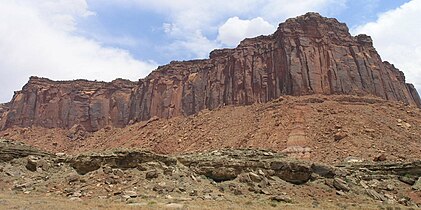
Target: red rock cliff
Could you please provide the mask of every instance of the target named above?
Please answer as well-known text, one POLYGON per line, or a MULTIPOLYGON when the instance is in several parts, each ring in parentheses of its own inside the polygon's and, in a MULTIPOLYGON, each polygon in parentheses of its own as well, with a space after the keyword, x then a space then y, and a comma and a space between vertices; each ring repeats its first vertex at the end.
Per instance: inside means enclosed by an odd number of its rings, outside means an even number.
POLYGON ((181 62, 173 62, 159 68, 137 83, 121 80, 117 80, 110 83, 79 81, 54 82, 46 79, 32 77, 22 91, 16 93, 0 121, 0 128, 7 128, 13 126, 36 126, 69 128, 76 124, 83 125, 87 130, 94 131, 108 125, 121 127, 133 122, 149 119, 154 116, 166 118, 176 116, 193 114, 205 108, 212 109, 225 105, 243 105, 266 102, 282 95, 331 94, 372 95, 394 101, 400 101, 410 105, 421 107, 420 98, 415 88, 410 84, 406 84, 403 73, 387 62, 383 62, 373 46, 371 38, 366 35, 351 36, 346 25, 334 19, 322 17, 314 12, 291 19, 279 25, 278 30, 272 35, 246 39, 235 49, 225 49, 212 51, 209 59, 181 62))
POLYGON ((118 79, 109 83, 101 82, 93 82, 84 80, 68 81, 52 81, 48 79, 35 77, 31 77, 28 83, 23 87, 22 91, 16 92, 12 100, 8 105, 9 111, 5 112, 0 120, 0 128, 5 128, 13 126, 29 127, 30 126, 39 126, 51 128, 69 128, 77 124, 84 126, 86 130, 94 131, 111 124, 120 127, 127 125, 129 122, 129 107, 132 90, 137 84, 130 81, 118 79))

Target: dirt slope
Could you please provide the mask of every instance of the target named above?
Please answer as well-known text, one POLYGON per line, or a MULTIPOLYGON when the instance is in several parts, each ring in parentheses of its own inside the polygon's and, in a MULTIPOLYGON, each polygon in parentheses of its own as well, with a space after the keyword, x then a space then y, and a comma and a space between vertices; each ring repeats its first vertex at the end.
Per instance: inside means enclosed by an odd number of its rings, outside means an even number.
POLYGON ((230 106, 211 111, 205 110, 189 117, 178 117, 170 119, 161 119, 155 118, 123 128, 115 128, 107 127, 95 133, 86 132, 81 128, 75 127, 70 130, 35 128, 14 128, 1 132, 0 136, 19 141, 53 152, 79 153, 85 151, 100 151, 106 149, 122 147, 129 148, 141 148, 163 154, 176 154, 195 151, 201 151, 225 148, 257 148, 288 152, 298 150, 295 154, 303 158, 329 163, 340 162, 347 158, 354 157, 358 159, 370 160, 383 154, 390 160, 418 159, 421 154, 421 113, 420 109, 397 103, 384 101, 376 98, 341 96, 320 96, 316 95, 303 97, 283 97, 265 104, 235 107, 230 106))

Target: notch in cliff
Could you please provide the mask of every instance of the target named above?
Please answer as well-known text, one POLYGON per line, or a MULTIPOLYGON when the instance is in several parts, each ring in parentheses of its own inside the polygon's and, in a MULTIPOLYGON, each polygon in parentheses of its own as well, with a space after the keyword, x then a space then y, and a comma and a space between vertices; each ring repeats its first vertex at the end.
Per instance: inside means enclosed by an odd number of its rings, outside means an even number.
POLYGON ((204 109, 213 109, 226 105, 246 105, 266 102, 284 95, 334 94, 357 95, 369 95, 392 101, 399 101, 409 105, 421 107, 420 97, 412 84, 406 84, 404 74, 388 62, 383 62, 373 46, 371 37, 364 35, 352 36, 346 25, 333 18, 325 18, 316 13, 309 13, 289 20, 280 24, 275 34, 242 40, 237 48, 216 50, 210 53, 210 59, 176 62, 160 67, 145 78, 136 83, 120 79, 109 83, 81 80, 56 82, 42 78, 32 77, 23 90, 16 93, 0 121, 0 130, 16 126, 26 127, 31 126, 70 128, 75 125, 80 125, 89 131, 95 131, 109 125, 123 127, 132 123, 149 119, 155 116, 163 118, 194 114, 204 109))

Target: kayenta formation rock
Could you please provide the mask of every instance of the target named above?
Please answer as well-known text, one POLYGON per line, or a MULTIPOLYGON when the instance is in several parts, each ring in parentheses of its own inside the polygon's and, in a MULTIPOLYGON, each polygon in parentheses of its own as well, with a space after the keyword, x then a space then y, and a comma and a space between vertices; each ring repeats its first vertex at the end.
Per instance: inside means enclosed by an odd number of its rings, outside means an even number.
POLYGON ((194 114, 203 109, 213 109, 226 105, 246 105, 266 102, 284 95, 333 94, 364 95, 373 95, 387 100, 400 101, 406 104, 421 107, 421 100, 414 86, 406 83, 403 73, 387 62, 383 62, 373 46, 371 37, 365 35, 351 36, 346 25, 331 18, 324 18, 313 12, 283 22, 273 35, 256 37, 242 41, 237 48, 216 50, 210 53, 210 59, 179 62, 174 62, 160 67, 145 78, 135 83, 119 79, 110 83, 81 81, 56 82, 42 78, 32 77, 23 90, 16 93, 0 119, 0 129, 16 126, 26 127, 33 126, 70 128, 75 125, 81 125, 88 131, 95 131, 109 125, 120 127, 156 116, 162 118, 194 114))

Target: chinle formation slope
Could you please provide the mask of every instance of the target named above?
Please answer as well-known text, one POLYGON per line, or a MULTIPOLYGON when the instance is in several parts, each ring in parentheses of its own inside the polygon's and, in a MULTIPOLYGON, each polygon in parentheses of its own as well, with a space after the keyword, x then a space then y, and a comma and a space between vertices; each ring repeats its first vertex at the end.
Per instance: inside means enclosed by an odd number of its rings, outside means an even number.
POLYGON ((15 94, 1 120, 0 128, 39 126, 50 128, 69 128, 78 123, 89 131, 96 131, 108 125, 121 127, 156 116, 162 118, 194 114, 203 109, 213 109, 226 105, 247 105, 266 102, 284 95, 332 94, 371 95, 394 101, 399 101, 412 105, 421 106, 421 102, 414 85, 406 84, 404 74, 388 62, 383 62, 373 46, 372 39, 366 35, 351 36, 346 25, 331 18, 325 18, 314 12, 280 23, 278 30, 272 35, 246 39, 235 49, 213 50, 209 59, 179 62, 174 62, 160 67, 145 78, 135 82, 116 80, 109 83, 84 81, 82 80, 57 82, 42 78, 32 77, 22 90, 15 94))

